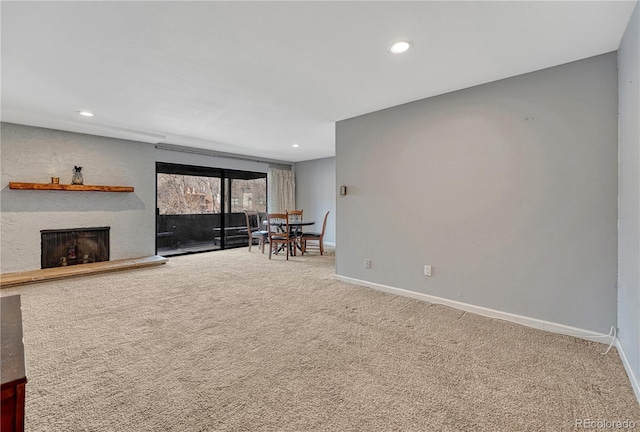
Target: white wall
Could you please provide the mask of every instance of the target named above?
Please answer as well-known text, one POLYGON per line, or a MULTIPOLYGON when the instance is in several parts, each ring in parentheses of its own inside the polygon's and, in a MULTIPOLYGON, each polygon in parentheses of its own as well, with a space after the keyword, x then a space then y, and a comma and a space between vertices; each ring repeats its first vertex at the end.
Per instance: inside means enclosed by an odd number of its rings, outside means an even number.
POLYGON ((640 400, 640 180, 640 29, 640 4, 636 7, 622 41, 618 53, 619 77, 619 156, 620 163, 619 182, 619 227, 618 240, 619 244, 618 279, 618 312, 619 340, 627 362, 626 366, 634 384, 636 393, 640 400))
POLYGON ((316 225, 309 227, 305 227, 305 231, 321 231, 324 217, 327 211, 330 211, 325 234, 324 242, 328 244, 335 244, 336 187, 335 174, 335 157, 300 162, 295 164, 296 178, 296 208, 304 210, 304 218, 316 220, 316 225))
POLYGON ((612 53, 412 103, 338 122, 337 126, 336 161, 337 183, 349 186, 349 196, 337 200, 336 275, 357 281, 391 287, 605 334, 616 324, 617 234, 617 77, 616 53, 612 53), (423 265, 433 265, 433 277, 423 276, 423 265), (363 259, 372 259, 372 269, 364 270, 363 259))
POLYGON ((146 256, 155 254, 155 170, 154 147, 149 144, 12 124, 1 123, 2 148, 1 209, 1 273, 40 269, 40 230, 69 228, 110 226, 110 256, 112 260, 146 256), (124 193, 9 190, 9 181, 47 183, 53 175, 59 177, 61 183, 70 183, 74 165, 82 166, 85 184, 134 186, 135 193, 124 193))

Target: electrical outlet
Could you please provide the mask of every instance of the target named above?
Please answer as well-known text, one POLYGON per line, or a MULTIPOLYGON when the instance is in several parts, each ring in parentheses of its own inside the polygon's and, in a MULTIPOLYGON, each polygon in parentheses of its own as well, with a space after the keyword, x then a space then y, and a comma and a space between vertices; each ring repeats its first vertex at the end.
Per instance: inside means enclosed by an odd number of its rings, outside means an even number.
POLYGON ((365 259, 364 262, 364 268, 367 269, 371 269, 371 260, 369 259, 365 259))
POLYGON ((432 276, 432 266, 428 265, 425 265, 424 268, 424 275, 430 277, 432 276))

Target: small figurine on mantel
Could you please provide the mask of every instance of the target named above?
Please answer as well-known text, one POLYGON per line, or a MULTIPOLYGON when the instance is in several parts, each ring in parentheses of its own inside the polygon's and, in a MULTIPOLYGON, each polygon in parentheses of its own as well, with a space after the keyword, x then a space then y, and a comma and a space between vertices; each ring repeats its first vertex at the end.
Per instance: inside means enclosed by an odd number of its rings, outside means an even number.
POLYGON ((74 166, 73 176, 72 179, 71 184, 78 185, 82 185, 83 183, 83 177, 81 172, 82 168, 83 167, 74 166))

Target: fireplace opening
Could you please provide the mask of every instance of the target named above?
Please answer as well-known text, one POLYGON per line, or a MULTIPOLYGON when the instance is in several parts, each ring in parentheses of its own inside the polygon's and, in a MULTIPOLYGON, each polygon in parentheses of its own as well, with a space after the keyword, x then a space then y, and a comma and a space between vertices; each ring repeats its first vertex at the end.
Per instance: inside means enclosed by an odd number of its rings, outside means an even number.
POLYGON ((41 269, 72 265, 84 264, 109 260, 109 233, 110 227, 97 227, 95 228, 80 228, 56 230, 41 230, 41 269))

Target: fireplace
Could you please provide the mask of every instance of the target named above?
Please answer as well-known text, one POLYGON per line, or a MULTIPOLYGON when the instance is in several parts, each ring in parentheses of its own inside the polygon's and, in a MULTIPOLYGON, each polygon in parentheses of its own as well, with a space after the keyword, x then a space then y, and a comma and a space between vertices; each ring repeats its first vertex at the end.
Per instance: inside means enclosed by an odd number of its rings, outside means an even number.
POLYGON ((41 269, 48 268, 97 262, 109 260, 109 233, 110 227, 97 227, 95 228, 80 228, 56 230, 41 230, 41 269))

